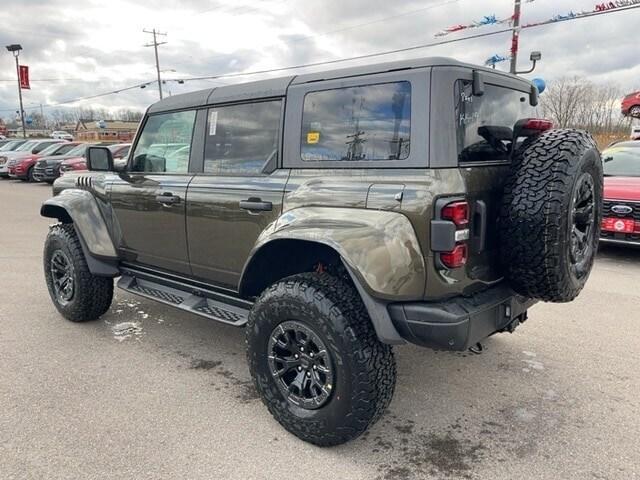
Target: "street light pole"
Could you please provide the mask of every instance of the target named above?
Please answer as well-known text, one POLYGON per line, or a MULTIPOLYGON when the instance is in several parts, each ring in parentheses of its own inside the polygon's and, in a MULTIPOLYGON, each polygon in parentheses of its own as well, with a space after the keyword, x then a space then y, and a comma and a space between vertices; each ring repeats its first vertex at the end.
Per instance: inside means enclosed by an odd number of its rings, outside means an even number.
POLYGON ((6 49, 11 52, 14 56, 16 65, 16 70, 18 83, 18 87, 20 108, 20 115, 22 127, 23 136, 26 140, 26 132, 24 116, 23 102, 21 90, 22 90, 20 82, 19 56, 19 53, 22 49, 21 45, 17 44, 7 45, 6 49))

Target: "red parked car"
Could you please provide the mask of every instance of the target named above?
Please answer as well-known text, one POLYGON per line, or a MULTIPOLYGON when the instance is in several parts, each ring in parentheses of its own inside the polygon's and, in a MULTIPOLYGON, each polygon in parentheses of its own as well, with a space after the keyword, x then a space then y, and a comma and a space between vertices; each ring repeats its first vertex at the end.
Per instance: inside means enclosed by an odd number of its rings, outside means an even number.
MULTIPOLYGON (((60 173, 61 175, 68 171, 87 170, 86 161, 86 148, 82 156, 65 159, 60 166, 60 173)), ((126 160, 131 144, 116 144, 108 145, 107 147, 111 150, 115 164, 126 160)), ((106 146, 101 144, 97 144, 95 145, 106 146)))
POLYGON ((634 117, 640 118, 640 91, 629 94, 622 99, 622 114, 626 116, 628 115, 634 117))
POLYGON ((604 165, 604 185, 603 216, 601 234, 601 241, 607 243, 640 246, 640 142, 636 141, 618 143, 602 153, 604 165))
POLYGON ((54 157, 63 155, 77 146, 77 143, 66 142, 64 143, 56 143, 44 149, 38 153, 17 159, 10 163, 8 167, 8 174, 10 178, 13 178, 31 182, 35 181, 33 176, 34 168, 33 168, 38 160, 45 157, 54 157))

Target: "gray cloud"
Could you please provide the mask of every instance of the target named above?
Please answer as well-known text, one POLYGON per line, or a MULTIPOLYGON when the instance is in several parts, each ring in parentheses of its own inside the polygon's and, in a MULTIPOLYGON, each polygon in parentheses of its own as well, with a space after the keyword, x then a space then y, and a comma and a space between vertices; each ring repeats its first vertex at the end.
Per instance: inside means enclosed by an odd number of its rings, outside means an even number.
MULTIPOLYGON (((33 82, 31 91, 24 94, 29 108, 41 103, 53 103, 124 87, 155 79, 153 50, 142 46, 150 38, 141 31, 146 27, 168 28, 168 44, 160 46, 161 68, 177 70, 163 74, 167 79, 191 76, 200 76, 285 66, 352 56, 433 42, 435 32, 451 24, 468 23, 487 14, 510 15, 510 3, 499 0, 476 2, 469 0, 394 1, 376 0, 325 0, 319 3, 299 2, 295 0, 247 0, 241 3, 230 0, 156 0, 145 7, 132 0, 122 0, 131 5, 131 13, 118 5, 117 11, 99 10, 96 3, 77 0, 30 0, 21 7, 0 12, 0 44, 21 43, 24 48, 21 59, 30 66, 32 79, 68 78, 59 82, 33 82)), ((521 37, 521 65, 526 67, 529 50, 541 50, 544 58, 535 74, 550 81, 564 75, 584 77, 599 82, 616 83, 626 90, 640 88, 640 72, 635 34, 640 18, 640 9, 594 18, 524 30, 521 37)), ((379 58, 383 61, 412 56, 444 55, 479 64, 493 54, 507 54, 510 42, 509 33, 379 58)), ((143 108, 157 98, 155 87, 151 86, 85 102, 81 105, 143 108)), ((569 10, 555 2, 537 1, 523 5, 523 23, 542 20, 569 10)), ((0 116, 6 115, 5 109, 16 109, 16 82, 0 82, 0 116)), ((168 81, 165 90, 177 93, 212 86, 212 82, 198 81, 180 85, 168 81)), ((9 53, 0 55, 0 80, 15 78, 15 68, 9 53)), ((576 11, 593 9, 595 0, 577 0, 571 5, 576 11)), ((446 38, 455 38, 468 34, 464 32, 446 38)), ((226 79, 230 83, 243 79, 226 79)))

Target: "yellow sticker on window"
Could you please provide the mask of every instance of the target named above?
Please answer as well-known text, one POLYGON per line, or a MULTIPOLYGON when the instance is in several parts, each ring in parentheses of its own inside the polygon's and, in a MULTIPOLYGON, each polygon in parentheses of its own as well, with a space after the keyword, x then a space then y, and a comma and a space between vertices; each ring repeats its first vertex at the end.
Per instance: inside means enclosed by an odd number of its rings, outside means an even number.
POLYGON ((320 137, 320 133, 318 132, 308 132, 307 135, 307 143, 310 144, 317 144, 319 141, 320 137))

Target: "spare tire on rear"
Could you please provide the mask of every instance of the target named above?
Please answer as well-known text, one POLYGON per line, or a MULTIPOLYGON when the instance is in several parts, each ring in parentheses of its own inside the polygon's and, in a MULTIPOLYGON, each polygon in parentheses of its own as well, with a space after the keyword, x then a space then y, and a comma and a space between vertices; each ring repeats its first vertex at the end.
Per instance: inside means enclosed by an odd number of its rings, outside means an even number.
POLYGON ((598 245, 602 212, 603 166, 595 142, 587 132, 567 129, 549 130, 538 137, 529 140, 514 154, 511 171, 506 181, 499 219, 500 243, 505 274, 515 291, 527 297, 549 302, 567 302, 573 300, 584 287, 592 268, 598 245))

